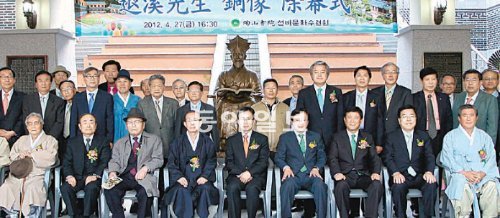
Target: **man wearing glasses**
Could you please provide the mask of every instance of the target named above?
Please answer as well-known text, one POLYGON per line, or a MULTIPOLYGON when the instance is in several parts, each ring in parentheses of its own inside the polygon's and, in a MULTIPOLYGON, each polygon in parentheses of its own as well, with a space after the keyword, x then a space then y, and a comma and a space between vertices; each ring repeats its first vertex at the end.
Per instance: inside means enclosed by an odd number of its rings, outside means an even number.
POLYGON ((195 111, 199 113, 203 122, 199 131, 210 136, 216 146, 219 147, 219 131, 216 124, 217 120, 215 108, 212 106, 201 101, 204 92, 203 91, 203 84, 197 81, 189 82, 187 94, 189 99, 184 105, 177 109, 177 113, 175 125, 175 134, 176 138, 180 136, 188 130, 183 124, 185 114, 189 111, 195 111))
POLYGON ((25 93, 14 90, 14 86, 16 82, 16 76, 15 71, 8 67, 0 68, 0 84, 2 88, 1 91, 1 97, 2 101, 0 113, 0 137, 4 137, 8 142, 11 147, 23 133, 24 121, 22 117, 22 104, 25 93))
POLYGON ((137 217, 145 217, 147 212, 151 207, 152 200, 154 196, 159 196, 157 180, 153 173, 157 169, 163 166, 163 162, 162 143, 161 138, 153 134, 145 132, 145 124, 147 120, 142 112, 136 108, 132 108, 124 120, 129 134, 118 140, 112 150, 112 157, 108 164, 109 172, 109 179, 120 177, 123 181, 112 188, 104 191, 107 203, 113 216, 119 218, 124 218, 124 211, 122 205, 123 198, 127 190, 135 190, 138 204, 137 211, 137 217))
POLYGON ((453 110, 453 120, 454 124, 453 127, 457 128, 459 124, 458 115, 460 105, 468 104, 473 105, 477 109, 478 113, 478 119, 476 123, 476 127, 485 131, 492 139, 495 143, 497 137, 498 119, 499 114, 498 107, 498 102, 495 97, 480 90, 480 87, 482 79, 482 74, 476 70, 472 69, 466 71, 463 75, 463 79, 464 83, 465 91, 457 95, 452 108, 453 110))
POLYGON ((110 144, 113 142, 114 130, 113 101, 112 96, 106 92, 98 89, 99 78, 100 74, 97 68, 91 67, 85 69, 83 74, 86 87, 85 91, 75 95, 71 111, 70 126, 70 137, 73 137, 79 134, 78 127, 78 119, 82 114, 91 113, 96 117, 97 125, 96 135, 101 135, 106 137, 110 144))

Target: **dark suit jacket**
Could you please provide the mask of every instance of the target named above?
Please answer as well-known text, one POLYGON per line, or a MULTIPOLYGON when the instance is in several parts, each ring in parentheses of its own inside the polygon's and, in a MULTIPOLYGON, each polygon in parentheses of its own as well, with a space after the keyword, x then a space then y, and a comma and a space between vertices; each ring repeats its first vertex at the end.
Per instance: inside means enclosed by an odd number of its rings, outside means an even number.
MULTIPOLYGON (((453 123, 451 105, 449 100, 449 96, 445 94, 440 92, 435 92, 438 104, 438 109, 440 124, 440 129, 435 139, 437 141, 433 145, 433 151, 436 156, 441 150, 442 146, 442 142, 445 134, 449 132, 453 128, 453 123)), ((418 92, 413 94, 413 104, 416 109, 417 117, 417 123, 415 128, 423 131, 427 131, 427 104, 426 106, 427 98, 422 90, 418 92)))
POLYGON ((78 134, 80 134, 78 127, 78 120, 80 116, 86 113, 91 113, 96 117, 97 125, 96 135, 105 136, 109 142, 113 142, 114 132, 113 100, 112 96, 109 93, 98 90, 97 94, 95 97, 95 102, 93 107, 92 112, 89 112, 88 107, 87 92, 85 91, 78 93, 74 96, 73 101, 71 112, 70 125, 70 137, 74 137, 78 134))
POLYGON ((335 86, 327 85, 324 98, 324 103, 323 112, 320 110, 314 85, 309 86, 309 87, 302 89, 299 93, 296 109, 305 109, 309 115, 309 121, 308 130, 316 132, 320 134, 326 146, 326 151, 328 151, 329 146, 331 143, 333 134, 344 127, 343 121, 344 101, 342 91, 335 86), (338 102, 331 102, 330 95, 334 91, 335 91, 338 102))
POLYGON ((68 144, 66 152, 65 152, 62 164, 62 168, 64 177, 69 176, 74 176, 77 180, 85 179, 86 177, 94 174, 100 176, 102 175, 105 168, 106 168, 111 157, 111 151, 109 145, 109 143, 106 138, 102 136, 94 135, 91 143, 90 150, 97 150, 98 157, 96 161, 90 163, 90 168, 85 170, 85 161, 89 161, 87 155, 88 152, 86 151, 84 139, 82 135, 78 135, 78 136, 71 138, 67 141, 68 144))
POLYGON ((354 160, 352 156, 352 150, 349 137, 346 130, 341 130, 336 133, 328 155, 328 164, 331 170, 332 179, 336 173, 341 173, 345 175, 349 174, 352 170, 369 176, 373 173, 380 174, 381 168, 381 161, 375 149, 375 145, 372 136, 368 133, 360 130, 357 137, 357 146, 354 160), (361 139, 366 140, 370 147, 363 149, 359 148, 361 139))
POLYGON ((383 155, 384 164, 387 168, 391 176, 394 172, 399 172, 406 176, 409 176, 407 169, 411 166, 418 174, 422 174, 428 171, 434 172, 435 164, 435 157, 433 154, 431 144, 431 140, 427 133, 423 131, 415 129, 413 135, 412 152, 412 156, 410 160, 405 138, 401 129, 399 128, 387 135, 383 155), (423 146, 418 146, 418 141, 424 141, 423 146))
POLYGON ((229 176, 236 176, 248 170, 252 176, 252 177, 265 179, 267 171, 269 155, 270 151, 269 152, 268 138, 264 135, 258 132, 252 131, 249 141, 248 157, 245 157, 242 134, 239 132, 229 137, 226 141, 226 157, 225 161, 226 165, 225 167, 228 172, 229 176), (258 145, 258 147, 253 149, 251 148, 253 144, 258 145))
MULTIPOLYGON (((187 164, 192 156, 188 155, 187 149, 192 149, 186 132, 182 136, 174 140, 174 141, 171 145, 169 152, 168 164, 169 176, 170 184, 176 184, 178 179, 182 177, 186 177, 189 182, 188 176, 185 174, 186 170, 191 170, 186 168, 187 164)), ((202 169, 201 176, 211 182, 215 182, 216 178, 215 169, 217 165, 216 148, 211 139, 207 135, 203 134, 199 134, 198 142, 195 154, 198 154, 199 164, 202 169)))
MULTIPOLYGON (((109 94, 107 88, 108 90, 108 84, 109 83, 106 82, 102 83, 98 85, 98 89, 99 89, 109 94)), ((133 87, 130 87, 129 90, 132 94, 135 94, 134 91, 133 87)))
MULTIPOLYGON (((17 135, 8 140, 10 147, 14 144, 20 136, 24 135, 24 121, 22 115, 22 105, 25 94, 21 92, 14 90, 6 113, 4 116, 3 109, 3 104, 0 104, 0 129, 3 129, 7 131, 14 131, 17 135)), ((0 88, 0 97, 3 98, 4 94, 3 90, 0 88)))
POLYGON ((291 98, 290 96, 289 98, 288 98, 284 100, 283 99, 283 103, 284 103, 288 106, 290 106, 291 98))
MULTIPOLYGON (((217 120, 216 111, 214 107, 205 103, 201 102, 201 106, 200 115, 203 122, 200 131, 206 134, 211 136, 214 143, 218 148, 220 139, 219 132, 217 125, 217 120), (209 127, 211 130, 209 131, 209 127), (203 132, 207 131, 209 132, 203 132)), ((184 127, 184 117, 187 112, 191 110, 191 103, 187 102, 185 105, 177 109, 176 113, 175 130, 175 137, 179 137, 188 130, 184 127)))
MULTIPOLYGON (((382 99, 379 95, 372 91, 368 90, 366 98, 365 110, 363 118, 364 126, 364 131, 370 133, 374 138, 375 145, 382 145, 383 141, 384 130, 383 113, 382 109, 383 105, 382 99)), ((356 106, 356 90, 353 90, 344 94, 344 107, 347 108, 356 106)))
POLYGON ((413 103, 411 92, 408 88, 398 85, 395 86, 394 92, 392 96, 388 110, 387 109, 385 97, 385 86, 381 86, 372 90, 381 97, 382 103, 382 110, 384 125, 385 137, 389 133, 399 128, 398 116, 398 112, 399 108, 405 105, 412 105, 413 103))
POLYGON ((28 115, 33 112, 41 114, 43 116, 44 124, 43 129, 46 134, 50 135, 59 140, 63 137, 62 136, 64 125, 64 109, 65 104, 63 100, 55 95, 49 93, 49 97, 47 100, 46 110, 44 115, 42 114, 42 110, 40 101, 40 97, 38 92, 24 96, 22 109, 23 113, 23 120, 25 120, 28 115))
POLYGON ((306 152, 305 157, 300 148, 299 142, 296 135, 294 131, 289 131, 281 135, 278 143, 277 150, 275 157, 275 164, 281 169, 288 165, 296 176, 304 165, 308 168, 304 173, 309 174, 312 169, 316 167, 322 170, 326 163, 326 155, 324 149, 324 145, 320 135, 317 133, 310 131, 305 132, 306 142, 306 152))

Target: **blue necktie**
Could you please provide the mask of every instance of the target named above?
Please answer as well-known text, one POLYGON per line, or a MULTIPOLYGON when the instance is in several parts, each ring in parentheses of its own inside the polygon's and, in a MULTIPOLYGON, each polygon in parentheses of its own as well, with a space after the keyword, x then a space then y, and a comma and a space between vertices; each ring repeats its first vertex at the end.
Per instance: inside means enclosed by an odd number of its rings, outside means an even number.
POLYGON ((322 88, 318 88, 317 91, 317 98, 321 113, 322 112, 323 112, 324 101, 324 97, 322 92, 322 88))
POLYGON ((90 98, 89 99, 88 105, 89 113, 92 113, 92 111, 94 104, 95 100, 94 97, 94 93, 89 93, 90 98))

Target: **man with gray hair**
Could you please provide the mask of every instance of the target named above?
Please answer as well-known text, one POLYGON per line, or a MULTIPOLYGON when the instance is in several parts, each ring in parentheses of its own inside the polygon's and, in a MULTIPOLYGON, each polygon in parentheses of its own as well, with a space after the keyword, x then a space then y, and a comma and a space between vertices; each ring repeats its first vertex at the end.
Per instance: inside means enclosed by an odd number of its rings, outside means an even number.
POLYGON ((305 109, 308 112, 310 121, 307 129, 320 134, 325 146, 327 152, 332 141, 334 133, 343 128, 343 114, 344 108, 343 95, 341 89, 327 84, 330 72, 330 69, 327 63, 323 61, 315 61, 310 67, 310 75, 314 85, 312 85, 299 91, 296 109, 305 109))
POLYGON ((177 102, 174 99, 164 96, 165 86, 165 79, 162 75, 156 74, 149 77, 149 83, 151 94, 150 96, 146 96, 138 103, 138 107, 144 114, 148 122, 146 122, 145 131, 161 137, 163 145, 163 150, 164 158, 167 159, 168 155, 168 146, 172 143, 174 136, 176 112, 179 107, 177 102))
POLYGON ((395 64, 391 62, 388 62, 381 67, 381 71, 385 84, 372 90, 382 97, 382 110, 383 118, 385 129, 385 135, 393 131, 399 127, 398 118, 398 109, 404 105, 413 105, 413 99, 411 94, 411 90, 407 88, 397 84, 397 82, 399 75, 399 67, 395 64))
POLYGON ((185 81, 181 79, 177 79, 173 81, 172 86, 172 90, 175 97, 178 102, 179 106, 180 107, 184 106, 187 102, 189 102, 186 98, 186 94, 187 86, 185 81))
POLYGON ((105 136, 110 144, 113 142, 114 132, 113 100, 112 96, 107 92, 98 89, 98 85, 100 73, 98 69, 94 67, 89 67, 84 70, 83 76, 86 86, 86 90, 75 95, 73 100, 73 104, 71 108, 70 127, 70 137, 74 137, 80 133, 78 129, 78 118, 83 114, 90 113, 95 116, 97 123, 97 127, 96 134, 99 135, 105 136))

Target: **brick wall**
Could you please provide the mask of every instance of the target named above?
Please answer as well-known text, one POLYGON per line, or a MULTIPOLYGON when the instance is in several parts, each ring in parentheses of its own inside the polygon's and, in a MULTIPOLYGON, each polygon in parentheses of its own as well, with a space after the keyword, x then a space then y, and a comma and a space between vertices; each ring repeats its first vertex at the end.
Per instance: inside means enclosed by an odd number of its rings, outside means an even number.
POLYGON ((472 30, 472 36, 471 41, 474 46, 479 50, 488 50, 488 34, 487 9, 460 9, 456 8, 456 23, 459 24, 470 25, 474 25, 474 28, 472 30))
POLYGON ((496 5, 487 9, 488 25, 488 46, 489 44, 488 50, 499 50, 500 48, 500 4, 496 5))
POLYGON ((15 29, 16 24, 15 9, 15 0, 0 0, 0 30, 5 29, 15 29))

